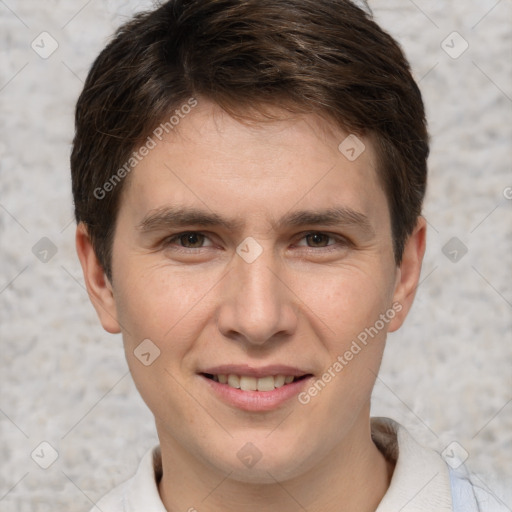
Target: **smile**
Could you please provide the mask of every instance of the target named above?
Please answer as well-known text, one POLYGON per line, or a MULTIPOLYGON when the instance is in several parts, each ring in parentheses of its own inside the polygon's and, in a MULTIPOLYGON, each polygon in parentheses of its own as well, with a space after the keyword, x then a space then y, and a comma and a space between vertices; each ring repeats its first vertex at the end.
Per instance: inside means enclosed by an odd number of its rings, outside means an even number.
MULTIPOLYGON (((269 368, 246 372, 254 375, 244 375, 243 368, 239 368, 240 373, 225 372, 227 368, 198 373, 203 382, 214 396, 231 407, 251 412, 262 412, 275 410, 285 406, 294 407, 298 403, 294 398, 306 388, 309 382, 313 377, 311 373, 306 374, 297 369, 287 371, 296 375, 289 375, 285 368, 269 368)), ((237 369, 230 368, 232 372, 237 369)))
POLYGON ((216 375, 208 374, 204 374, 204 376, 212 380, 221 384, 225 384, 230 387, 235 389, 239 389, 243 391, 254 391, 269 392, 302 379, 306 377, 306 375, 299 377, 288 375, 272 375, 260 377, 230 374, 220 374, 216 375))

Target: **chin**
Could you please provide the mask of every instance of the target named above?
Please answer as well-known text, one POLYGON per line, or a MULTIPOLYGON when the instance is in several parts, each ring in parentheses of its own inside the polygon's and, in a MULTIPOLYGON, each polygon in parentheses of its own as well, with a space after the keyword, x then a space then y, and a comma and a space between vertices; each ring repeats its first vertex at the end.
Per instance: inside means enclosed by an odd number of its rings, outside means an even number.
POLYGON ((215 464, 220 471, 228 475, 230 480, 258 485, 274 484, 278 482, 283 482, 299 476, 307 471, 309 465, 307 461, 311 459, 305 453, 301 453, 297 446, 292 445, 277 447, 272 443, 262 441, 236 443, 236 448, 227 448, 218 454, 214 454, 210 462, 215 464), (230 452, 235 456, 226 458, 230 452))

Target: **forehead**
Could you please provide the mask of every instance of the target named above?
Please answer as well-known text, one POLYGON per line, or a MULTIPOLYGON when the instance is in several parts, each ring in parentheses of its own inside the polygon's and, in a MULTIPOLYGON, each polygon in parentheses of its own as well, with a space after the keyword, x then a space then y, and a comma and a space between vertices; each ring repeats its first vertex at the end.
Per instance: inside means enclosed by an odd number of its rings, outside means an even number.
POLYGON ((296 207, 300 210, 323 207, 341 207, 364 212, 365 216, 377 212, 386 202, 376 171, 376 155, 372 144, 368 139, 350 134, 316 115, 286 116, 279 120, 243 122, 232 117, 208 100, 200 100, 196 108, 180 119, 179 124, 159 139, 153 135, 155 146, 137 165, 131 175, 121 208, 129 207, 135 217, 142 218, 150 212, 173 205, 201 207, 212 212, 224 212, 237 217, 266 215, 274 219, 296 207))

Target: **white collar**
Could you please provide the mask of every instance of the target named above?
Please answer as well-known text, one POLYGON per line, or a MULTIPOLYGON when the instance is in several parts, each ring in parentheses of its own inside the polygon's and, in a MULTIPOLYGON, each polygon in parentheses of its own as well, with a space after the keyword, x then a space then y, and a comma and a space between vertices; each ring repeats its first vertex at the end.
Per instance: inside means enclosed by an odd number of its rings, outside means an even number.
POLYGON ((389 488, 375 512, 417 512, 424 511, 449 512, 453 511, 452 504, 450 478, 448 466, 437 452, 419 445, 402 425, 388 418, 371 418, 372 439, 386 457, 396 461, 395 468, 389 488))
MULTIPOLYGON (((450 484, 450 477, 448 467, 439 454, 433 450, 423 447, 416 442, 403 426, 388 418, 371 418, 371 429, 374 442, 385 456, 396 463, 390 486, 375 512, 432 512, 449 512, 453 511, 450 484)), ((90 512, 167 512, 160 498, 157 483, 161 475, 161 459, 160 448, 156 446, 145 454, 134 477, 107 494, 90 512)))

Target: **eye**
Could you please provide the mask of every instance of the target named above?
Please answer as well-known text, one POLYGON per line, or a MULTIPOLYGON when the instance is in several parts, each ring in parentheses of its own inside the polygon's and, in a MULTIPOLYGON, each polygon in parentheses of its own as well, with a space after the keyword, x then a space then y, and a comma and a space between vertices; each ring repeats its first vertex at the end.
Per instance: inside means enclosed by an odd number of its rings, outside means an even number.
MULTIPOLYGON (((191 231, 179 233, 166 238, 163 243, 166 247, 170 247, 176 251, 192 251, 213 246, 210 239, 202 232, 191 231), (205 245, 206 240, 211 243, 205 245)), ((350 245, 350 241, 341 236, 337 236, 321 232, 310 232, 302 235, 300 241, 305 240, 307 244, 299 243, 295 245, 298 247, 305 247, 309 249, 316 249, 337 250, 341 248, 345 248, 350 245)))
MULTIPOLYGON (((340 236, 335 236, 320 232, 311 232, 304 235, 301 240, 306 240, 308 244, 307 247, 312 248, 321 248, 333 246, 338 245, 345 247, 349 245, 349 241, 344 238, 340 236), (327 243, 332 240, 336 243, 327 243)), ((296 245, 301 246, 300 243, 296 245)))
POLYGON ((174 245, 177 241, 178 245, 178 249, 181 247, 185 249, 199 249, 203 247, 203 242, 209 239, 203 233, 197 232, 186 232, 175 235, 164 240, 165 246, 174 245))

